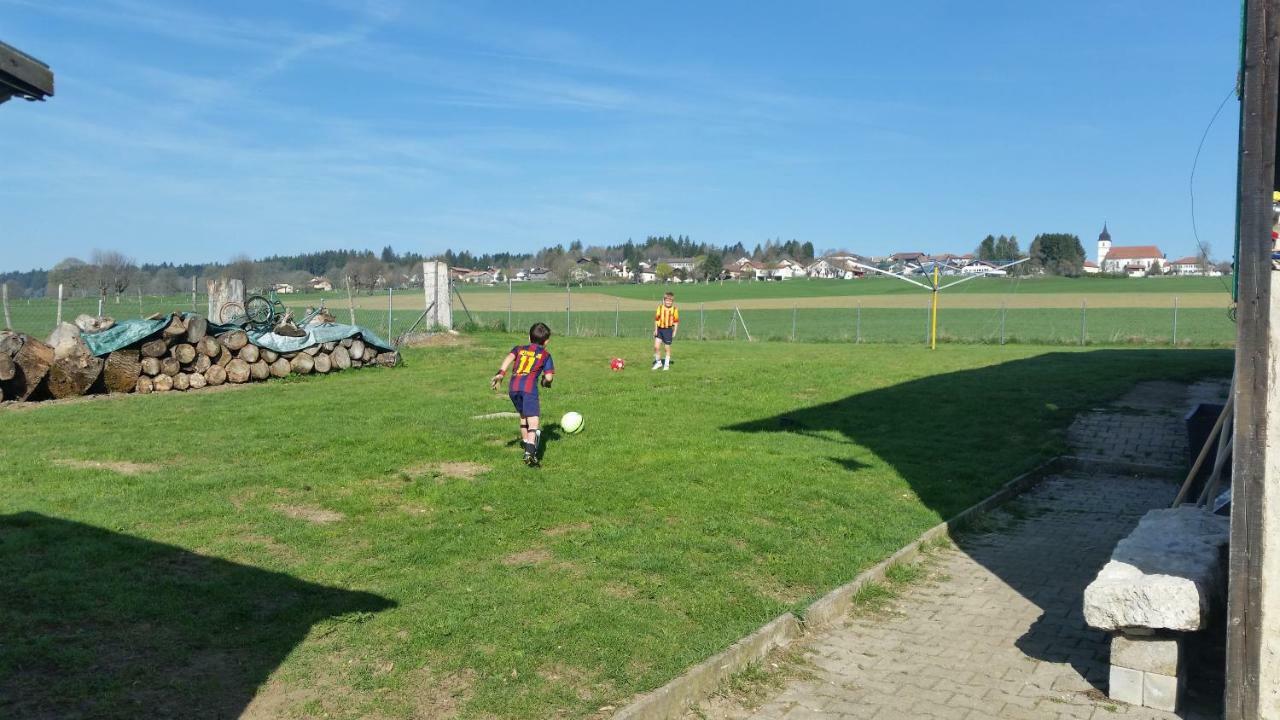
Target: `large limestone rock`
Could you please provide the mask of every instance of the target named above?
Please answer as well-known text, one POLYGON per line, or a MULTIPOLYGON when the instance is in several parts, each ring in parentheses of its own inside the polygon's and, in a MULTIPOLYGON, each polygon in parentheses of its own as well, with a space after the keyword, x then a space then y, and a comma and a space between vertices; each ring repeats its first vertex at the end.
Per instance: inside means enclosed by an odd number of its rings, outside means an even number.
POLYGON ((1129 628, 1144 628, 1194 632, 1207 626, 1212 603, 1221 594, 1224 583, 1223 551, 1229 540, 1229 518, 1206 513, 1194 507, 1154 510, 1146 514, 1132 533, 1117 544, 1111 559, 1084 592, 1084 614, 1087 623, 1094 628, 1113 631, 1129 628))
POLYGON ((62 322, 53 331, 45 343, 54 349, 54 358, 58 360, 64 359, 74 355, 87 355, 88 351, 81 337, 81 331, 75 324, 62 322))

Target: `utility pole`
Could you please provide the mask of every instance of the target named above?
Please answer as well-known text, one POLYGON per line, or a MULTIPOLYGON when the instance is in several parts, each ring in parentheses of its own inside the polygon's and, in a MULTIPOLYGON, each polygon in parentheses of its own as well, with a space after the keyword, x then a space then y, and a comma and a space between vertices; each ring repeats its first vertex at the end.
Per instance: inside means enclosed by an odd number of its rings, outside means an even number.
POLYGON ((1277 293, 1272 293, 1272 196, 1276 189, 1277 61, 1280 54, 1280 0, 1248 0, 1245 9, 1241 101, 1240 153, 1238 177, 1237 318, 1238 335, 1236 352, 1234 440, 1227 621, 1226 720, 1280 719, 1280 655, 1275 638, 1280 632, 1280 422, 1273 422, 1272 412, 1280 406, 1280 371, 1274 365, 1280 353, 1280 335, 1272 324, 1280 315, 1277 293))

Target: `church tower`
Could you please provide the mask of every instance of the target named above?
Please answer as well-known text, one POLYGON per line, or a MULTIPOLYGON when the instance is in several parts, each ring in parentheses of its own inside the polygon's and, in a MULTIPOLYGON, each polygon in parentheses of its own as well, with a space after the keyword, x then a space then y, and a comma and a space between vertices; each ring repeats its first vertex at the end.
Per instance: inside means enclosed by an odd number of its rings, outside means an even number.
POLYGON ((1097 261, 1099 268, 1103 268, 1103 261, 1110 250, 1112 245, 1111 236, 1104 221, 1104 227, 1098 238, 1098 248, 1097 261))

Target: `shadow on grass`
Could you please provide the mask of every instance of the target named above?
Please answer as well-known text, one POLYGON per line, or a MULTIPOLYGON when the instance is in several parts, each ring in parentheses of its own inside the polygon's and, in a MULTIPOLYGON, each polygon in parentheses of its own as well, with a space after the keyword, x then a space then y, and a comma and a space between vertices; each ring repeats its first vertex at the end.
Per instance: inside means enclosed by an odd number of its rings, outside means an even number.
MULTIPOLYGON (((930 376, 753 421, 732 425, 727 429, 749 433, 796 433, 866 448, 899 473, 923 504, 932 509, 940 520, 950 518, 996 491, 1000 486, 1043 461, 1066 451, 1065 431, 1075 414, 1121 396, 1139 381, 1158 379, 1188 381, 1231 373, 1231 351, 1202 350, 1101 350, 1081 353, 1056 352, 981 368, 930 376)), ((1018 548, 1013 552, 988 552, 981 546, 961 541, 961 549, 1045 612, 1017 643, 1028 656, 1058 662, 1070 662, 1097 687, 1105 687, 1105 636, 1094 632, 1082 646, 1061 647, 1062 624, 1083 628, 1081 603, 1084 588, 1106 562, 1117 538, 1098 538, 1087 551, 1067 557, 1053 556, 1052 547, 1018 548)), ((853 483, 866 466, 856 460, 833 457, 831 461, 848 469, 853 483)), ((1135 526, 1142 510, 1131 516, 1135 526)))
POLYGON ((318 622, 356 621, 395 604, 375 595, 320 586, 280 574, 192 553, 183 549, 35 513, 0 514, 0 718, 123 718, 156 717, 231 718, 239 716, 271 673, 318 622))

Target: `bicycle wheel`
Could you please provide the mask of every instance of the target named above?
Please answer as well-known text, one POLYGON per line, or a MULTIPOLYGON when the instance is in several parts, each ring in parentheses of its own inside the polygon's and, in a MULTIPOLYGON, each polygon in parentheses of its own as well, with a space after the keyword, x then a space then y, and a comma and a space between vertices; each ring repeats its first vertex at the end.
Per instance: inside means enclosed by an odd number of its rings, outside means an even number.
POLYGON ((245 307, 245 313, 250 323, 259 326, 265 326, 271 323, 274 313, 271 301, 262 296, 255 295, 248 298, 245 307))
POLYGON ((226 302, 220 308, 216 321, 220 324, 241 324, 246 320, 244 307, 240 303, 232 302, 226 302))

